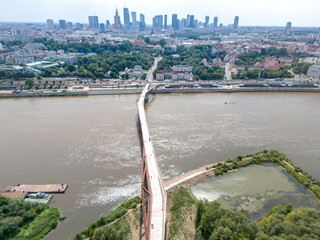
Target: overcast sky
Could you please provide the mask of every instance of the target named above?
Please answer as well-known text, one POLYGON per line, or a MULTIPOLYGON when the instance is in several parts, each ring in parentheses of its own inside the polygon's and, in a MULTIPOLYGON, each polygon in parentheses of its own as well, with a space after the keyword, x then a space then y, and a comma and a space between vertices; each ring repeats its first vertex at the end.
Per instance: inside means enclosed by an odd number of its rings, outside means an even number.
POLYGON ((171 14, 176 13, 180 19, 188 14, 193 14, 198 20, 203 22, 206 15, 210 15, 210 23, 215 15, 219 17, 219 22, 225 25, 232 23, 235 15, 240 17, 240 26, 284 26, 288 21, 292 21, 294 26, 311 26, 320 27, 320 18, 319 14, 320 6, 320 0, 221 0, 125 0, 23 0, 0 0, 0 22, 44 22, 48 19, 52 19, 56 22, 60 19, 66 19, 67 21, 87 23, 89 15, 98 15, 100 23, 108 19, 113 23, 113 17, 117 5, 123 23, 123 8, 125 4, 130 10, 145 14, 147 23, 151 23, 152 17, 159 14, 169 14, 168 23, 171 24, 171 14))

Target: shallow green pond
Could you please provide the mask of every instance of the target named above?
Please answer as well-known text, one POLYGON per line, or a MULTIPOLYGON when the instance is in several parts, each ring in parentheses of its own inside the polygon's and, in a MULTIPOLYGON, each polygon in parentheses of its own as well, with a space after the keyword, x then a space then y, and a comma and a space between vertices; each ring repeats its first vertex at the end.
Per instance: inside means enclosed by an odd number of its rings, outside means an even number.
POLYGON ((190 190, 197 199, 208 199, 210 202, 216 200, 221 203, 224 208, 231 208, 244 209, 249 211, 252 220, 254 220, 264 216, 274 206, 280 204, 291 204, 295 207, 307 207, 318 208, 318 200, 311 192, 298 183, 288 174, 281 168, 276 165, 270 164, 253 166, 242 168, 237 171, 229 173, 225 175, 206 179, 190 187, 190 190))

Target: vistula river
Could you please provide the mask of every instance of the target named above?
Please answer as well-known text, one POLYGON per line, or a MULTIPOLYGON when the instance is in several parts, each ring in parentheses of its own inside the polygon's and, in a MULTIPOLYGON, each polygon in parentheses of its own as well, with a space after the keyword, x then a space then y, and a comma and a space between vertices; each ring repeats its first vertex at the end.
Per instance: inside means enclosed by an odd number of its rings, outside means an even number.
MULTIPOLYGON (((66 220, 44 239, 68 239, 98 218, 101 213, 106 213, 124 201, 140 193, 140 175, 141 165, 139 139, 136 127, 136 104, 137 95, 119 95, 117 96, 102 96, 55 98, 0 99, 0 190, 4 190, 6 186, 18 183, 42 184, 49 183, 67 183, 69 187, 64 195, 54 195, 51 205, 59 208, 66 220)), ((208 94, 160 94, 153 97, 147 107, 147 114, 150 131, 164 180, 204 165, 265 149, 275 149, 285 153, 294 164, 298 165, 318 179, 320 175, 320 94, 314 93, 243 93, 221 94, 208 93, 208 94)))

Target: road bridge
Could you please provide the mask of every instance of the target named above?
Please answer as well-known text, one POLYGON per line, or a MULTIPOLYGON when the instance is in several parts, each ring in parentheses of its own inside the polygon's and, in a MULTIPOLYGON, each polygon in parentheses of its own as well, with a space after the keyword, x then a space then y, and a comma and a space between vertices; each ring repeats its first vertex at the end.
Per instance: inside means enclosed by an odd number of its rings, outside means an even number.
POLYGON ((141 129, 143 145, 142 162, 141 194, 143 210, 143 214, 145 237, 146 240, 164 240, 165 238, 166 203, 167 199, 163 181, 160 172, 156 156, 149 133, 145 111, 145 105, 147 101, 149 92, 153 90, 156 86, 152 88, 148 83, 137 101, 137 106, 141 129))

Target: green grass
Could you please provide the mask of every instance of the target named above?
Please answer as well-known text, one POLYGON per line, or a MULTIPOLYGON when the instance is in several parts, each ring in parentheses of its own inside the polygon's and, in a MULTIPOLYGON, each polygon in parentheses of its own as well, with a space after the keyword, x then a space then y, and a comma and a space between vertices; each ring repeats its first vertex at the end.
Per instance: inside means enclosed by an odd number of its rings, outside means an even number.
POLYGON ((60 215, 59 211, 55 208, 49 207, 48 208, 41 212, 33 221, 23 228, 21 230, 17 236, 16 235, 14 239, 20 240, 25 239, 36 240, 40 239, 50 232, 52 229, 56 228, 57 224, 57 220, 59 219, 60 215))
MULTIPOLYGON (((80 233, 73 237, 73 239, 77 239, 77 237, 82 236, 86 238, 91 238, 94 234, 95 230, 100 227, 103 226, 107 225, 119 219, 124 215, 131 209, 135 209, 141 202, 141 201, 140 197, 136 197, 132 199, 131 199, 117 207, 116 209, 112 210, 109 214, 105 215, 106 214, 101 214, 98 220, 90 225, 80 233)), ((113 224, 118 231, 118 226, 115 222, 115 224, 113 224)))
POLYGON ((184 224, 188 217, 190 218, 192 215, 193 208, 196 204, 196 200, 192 196, 188 190, 188 189, 182 187, 178 187, 168 192, 168 203, 170 203, 169 209, 170 213, 170 222, 168 232, 168 240, 173 239, 177 236, 184 234, 187 239, 188 237, 188 230, 184 228, 186 228, 185 224, 184 224))

